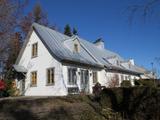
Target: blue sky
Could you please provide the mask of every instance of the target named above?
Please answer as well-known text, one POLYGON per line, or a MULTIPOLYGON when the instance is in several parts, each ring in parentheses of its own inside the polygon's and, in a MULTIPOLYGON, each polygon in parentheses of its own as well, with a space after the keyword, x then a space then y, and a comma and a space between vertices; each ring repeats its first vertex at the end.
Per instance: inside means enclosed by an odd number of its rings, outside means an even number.
MULTIPOLYGON (((78 30, 79 36, 83 38, 92 42, 101 36, 105 42, 105 48, 118 53, 123 57, 127 59, 131 58, 135 59, 135 63, 150 69, 151 67, 151 63, 155 57, 160 57, 159 53, 160 49, 159 44, 160 46, 160 25, 158 21, 158 16, 151 15, 144 23, 142 18, 137 15, 134 20, 131 26, 128 21, 128 17, 129 13, 125 9, 130 5, 136 4, 142 1, 142 0, 127 0, 38 0, 38 2, 42 4, 43 9, 47 12, 50 23, 55 24, 59 27, 62 32, 64 27, 67 23, 71 25, 69 26, 76 27, 78 30)), ((26 8, 26 11, 30 11, 33 7, 37 0, 28 2, 30 6, 26 8)))

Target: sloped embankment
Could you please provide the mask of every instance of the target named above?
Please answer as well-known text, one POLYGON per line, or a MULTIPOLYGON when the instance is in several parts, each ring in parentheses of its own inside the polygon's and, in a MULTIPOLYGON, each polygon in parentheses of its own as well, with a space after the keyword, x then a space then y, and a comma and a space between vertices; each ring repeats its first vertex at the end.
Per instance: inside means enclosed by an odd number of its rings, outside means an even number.
POLYGON ((70 96, 64 97, 28 97, 12 98, 0 99, 0 120, 39 120, 37 119, 46 120, 122 120, 122 118, 126 120, 160 120, 160 89, 143 87, 139 87, 137 88, 122 88, 104 89, 98 97, 79 95, 70 96))
POLYGON ((16 98, 12 99, 0 100, 0 120, 2 119, 7 120, 35 120, 39 119, 46 120, 106 120, 110 118, 112 118, 116 120, 120 118, 118 114, 113 112, 111 109, 102 109, 99 103, 95 102, 94 98, 90 96, 79 96, 75 95, 77 96, 58 97, 34 98, 28 97, 16 98))

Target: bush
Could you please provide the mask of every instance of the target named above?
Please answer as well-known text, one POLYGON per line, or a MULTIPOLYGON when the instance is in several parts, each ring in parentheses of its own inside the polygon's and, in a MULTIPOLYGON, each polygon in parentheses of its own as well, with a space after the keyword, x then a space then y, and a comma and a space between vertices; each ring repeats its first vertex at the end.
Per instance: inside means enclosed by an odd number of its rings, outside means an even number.
POLYGON ((0 80, 0 98, 3 97, 4 97, 8 96, 6 88, 6 84, 4 80, 0 80))
POLYGON ((154 80, 150 79, 142 79, 140 80, 135 80, 134 82, 136 86, 140 86, 153 87, 155 86, 154 80))
POLYGON ((93 93, 95 96, 99 96, 100 92, 101 92, 102 88, 101 84, 97 82, 93 88, 93 93))
POLYGON ((137 86, 142 86, 141 82, 139 81, 141 80, 134 80, 134 85, 137 86))
POLYGON ((131 87, 132 86, 130 81, 128 80, 124 80, 123 82, 122 80, 121 87, 131 87))
POLYGON ((7 82, 7 92, 9 95, 10 96, 15 96, 16 90, 16 88, 14 86, 14 81, 12 80, 7 80, 6 84, 7 82))
POLYGON ((121 116, 123 119, 130 120, 159 120, 160 116, 159 115, 159 111, 157 111, 160 106, 159 99, 160 101, 160 89, 151 87, 145 87, 141 86, 143 87, 126 87, 116 88, 108 89, 110 88, 104 89, 103 89, 101 94, 99 103, 103 108, 104 109, 111 108, 111 109, 120 113, 122 113, 121 116))
POLYGON ((0 80, 0 91, 2 91, 6 89, 6 85, 4 81, 5 80, 0 80))
POLYGON ((17 88, 13 87, 13 81, 11 80, 0 80, 0 97, 6 97, 11 96, 15 96, 16 89, 17 88))

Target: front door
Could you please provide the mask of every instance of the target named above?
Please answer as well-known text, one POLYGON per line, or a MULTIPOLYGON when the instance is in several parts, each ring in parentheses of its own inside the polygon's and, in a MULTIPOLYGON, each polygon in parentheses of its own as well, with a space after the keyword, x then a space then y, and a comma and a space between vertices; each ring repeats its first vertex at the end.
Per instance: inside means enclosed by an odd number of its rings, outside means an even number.
POLYGON ((88 70, 81 70, 81 78, 80 82, 82 82, 80 84, 81 88, 81 92, 83 92, 88 93, 89 91, 89 83, 88 85, 89 81, 89 74, 88 70))

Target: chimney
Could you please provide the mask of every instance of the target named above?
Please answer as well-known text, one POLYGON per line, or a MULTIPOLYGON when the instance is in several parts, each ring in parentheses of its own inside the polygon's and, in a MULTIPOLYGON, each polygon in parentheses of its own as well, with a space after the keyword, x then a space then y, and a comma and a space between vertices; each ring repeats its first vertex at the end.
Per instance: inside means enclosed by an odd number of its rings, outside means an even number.
POLYGON ((100 49, 104 49, 104 40, 103 42, 102 38, 97 39, 95 42, 93 42, 96 47, 100 49))
POLYGON ((135 59, 129 59, 129 63, 132 65, 135 65, 134 60, 135 59))

